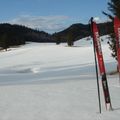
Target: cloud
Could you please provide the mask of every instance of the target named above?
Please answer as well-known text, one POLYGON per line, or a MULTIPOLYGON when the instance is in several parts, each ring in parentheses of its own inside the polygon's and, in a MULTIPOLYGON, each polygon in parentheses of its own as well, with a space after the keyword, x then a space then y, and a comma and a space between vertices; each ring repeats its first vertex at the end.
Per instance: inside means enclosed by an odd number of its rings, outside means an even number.
POLYGON ((97 23, 102 23, 107 22, 112 20, 108 19, 98 17, 94 17, 94 21, 97 23))
POLYGON ((94 21, 99 22, 102 20, 98 17, 94 17, 94 21))
POLYGON ((68 26, 66 26, 66 22, 64 21, 66 21, 70 18, 67 16, 36 16, 22 15, 23 16, 19 16, 19 17, 9 21, 9 23, 14 24, 18 24, 28 26, 28 27, 41 30, 51 33, 59 31, 64 29, 68 26))

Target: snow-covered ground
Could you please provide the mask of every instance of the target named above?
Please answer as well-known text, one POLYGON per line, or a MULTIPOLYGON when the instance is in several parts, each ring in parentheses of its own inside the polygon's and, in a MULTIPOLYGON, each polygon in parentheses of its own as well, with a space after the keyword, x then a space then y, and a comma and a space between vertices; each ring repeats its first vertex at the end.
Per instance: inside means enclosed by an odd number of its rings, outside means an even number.
POLYGON ((120 112, 120 97, 119 95, 120 91, 118 75, 108 75, 116 70, 116 61, 111 57, 109 48, 106 37, 104 35, 102 45, 109 86, 112 104, 114 111, 106 111, 104 103, 103 90, 102 92, 101 80, 100 83, 101 94, 102 110, 102 114, 99 114, 97 94, 96 80, 94 62, 94 57, 93 52, 92 41, 86 41, 86 38, 76 42, 74 47, 69 47, 65 44, 58 45, 50 44, 30 43, 24 46, 17 48, 13 48, 9 51, 0 53, 0 120, 79 120, 119 120, 120 112))

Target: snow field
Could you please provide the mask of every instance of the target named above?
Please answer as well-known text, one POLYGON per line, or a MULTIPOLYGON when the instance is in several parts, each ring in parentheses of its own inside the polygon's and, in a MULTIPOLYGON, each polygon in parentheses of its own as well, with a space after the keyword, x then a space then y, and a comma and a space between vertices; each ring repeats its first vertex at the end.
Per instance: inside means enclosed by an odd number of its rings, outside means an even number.
MULTIPOLYGON (((99 114, 97 93, 96 78, 95 74, 93 50, 92 45, 90 41, 81 40, 75 43, 75 47, 67 47, 66 44, 57 45, 53 44, 48 44, 32 43, 22 46, 18 48, 14 48, 10 51, 0 53, 0 86, 0 120, 62 120, 119 120, 120 112, 120 95, 119 97, 120 89, 118 79, 118 75, 107 75, 109 85, 112 104, 114 111, 106 111, 104 103, 103 90, 102 92, 101 80, 100 83, 100 87, 102 107, 102 114, 99 114)), ((116 62, 110 55, 110 51, 105 41, 102 45, 107 74, 116 70, 116 62)), ((106 40, 106 36, 102 38, 106 40)))

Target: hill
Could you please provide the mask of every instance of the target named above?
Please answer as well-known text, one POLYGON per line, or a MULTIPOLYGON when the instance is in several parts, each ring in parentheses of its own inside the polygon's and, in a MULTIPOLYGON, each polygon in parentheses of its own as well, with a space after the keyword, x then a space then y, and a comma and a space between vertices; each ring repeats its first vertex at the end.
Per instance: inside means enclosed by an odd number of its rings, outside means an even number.
MULTIPOLYGON (((10 46, 25 44, 26 41, 37 42, 45 43, 45 42, 49 43, 54 42, 67 42, 68 39, 73 39, 71 40, 75 41, 80 39, 91 35, 89 24, 83 24, 79 23, 71 25, 71 26, 64 30, 60 32, 52 34, 52 35, 47 33, 43 31, 36 30, 20 25, 13 25, 6 23, 2 24, 0 24, 0 47, 4 48, 5 49, 9 47, 10 46)), ((100 35, 105 35, 110 33, 113 25, 112 24, 114 23, 108 22, 106 23, 102 23, 98 24, 99 29, 100 31, 100 35)))
MULTIPOLYGON (((74 24, 72 25, 66 29, 57 33, 53 34, 53 36, 57 41, 58 39, 62 42, 66 42, 68 38, 69 35, 72 34, 74 42, 75 41, 77 40, 91 35, 90 29, 90 25, 89 24, 85 24, 77 23, 78 24, 74 24)), ((112 32, 111 30, 112 30, 113 23, 111 22, 108 22, 104 23, 100 23, 99 22, 98 27, 100 31, 100 35, 106 35, 112 32)))
POLYGON ((53 37, 49 34, 43 31, 40 31, 36 30, 20 25, 13 25, 6 23, 2 24, 0 24, 0 47, 4 47, 2 48, 10 46, 17 45, 25 44, 26 41, 37 42, 56 42, 51 38, 53 37))

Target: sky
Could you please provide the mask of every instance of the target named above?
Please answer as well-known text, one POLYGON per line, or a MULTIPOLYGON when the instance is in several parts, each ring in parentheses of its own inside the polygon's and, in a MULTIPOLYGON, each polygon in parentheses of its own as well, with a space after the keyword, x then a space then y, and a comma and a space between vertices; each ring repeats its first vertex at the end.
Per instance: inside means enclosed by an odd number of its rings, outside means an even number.
POLYGON ((13 24, 19 24, 27 26, 32 28, 41 30, 45 31, 49 33, 52 33, 60 31, 66 28, 72 24, 77 23, 82 23, 87 24, 90 18, 93 17, 100 21, 105 21, 103 20, 107 19, 102 13, 102 11, 108 11, 107 8, 107 2, 110 0, 0 0, 0 23, 4 23, 5 22, 13 24))

